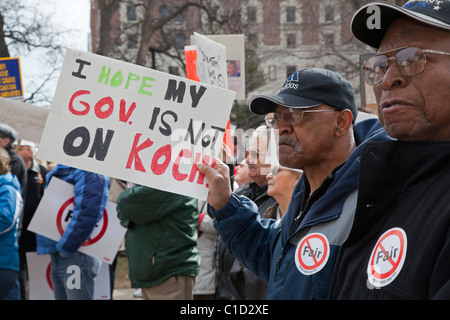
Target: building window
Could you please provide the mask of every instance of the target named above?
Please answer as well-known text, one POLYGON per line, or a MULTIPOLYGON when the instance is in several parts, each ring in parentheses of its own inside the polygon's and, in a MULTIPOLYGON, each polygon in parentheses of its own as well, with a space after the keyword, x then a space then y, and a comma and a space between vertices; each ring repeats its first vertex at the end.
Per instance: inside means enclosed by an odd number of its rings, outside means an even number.
POLYGON ((256 7, 252 6, 249 6, 247 9, 247 15, 248 21, 256 22, 257 20, 257 11, 256 7))
POLYGON ((334 21, 334 7, 330 5, 326 5, 328 6, 325 6, 325 20, 326 22, 330 22, 334 21))
POLYGON ((209 11, 212 18, 215 18, 213 19, 217 18, 217 15, 219 11, 219 7, 218 6, 214 6, 212 7, 211 7, 209 11))
POLYGON ((136 7, 132 5, 127 5, 127 17, 128 21, 136 21, 137 19, 136 11, 136 7))
POLYGON ((169 66, 169 68, 168 73, 176 76, 180 76, 179 72, 179 68, 174 66, 169 66))
POLYGON ((295 22, 295 14, 296 8, 291 6, 290 6, 286 8, 286 21, 289 22, 295 22))
POLYGON ((247 42, 250 48, 256 48, 258 45, 258 38, 257 34, 254 34, 252 33, 247 35, 247 42))
MULTIPOLYGON (((184 12, 183 10, 181 13, 176 16, 175 21, 178 22, 183 22, 185 21, 185 17, 184 12)), ((177 6, 175 7, 175 11, 179 10, 180 8, 181 7, 177 6)))
POLYGON ((137 34, 128 34, 127 37, 127 45, 129 49, 135 49, 137 48, 137 44, 138 40, 137 34))
POLYGON ((186 38, 185 34, 177 34, 175 37, 175 45, 176 49, 184 49, 186 42, 186 38))
POLYGON ((168 17, 170 13, 169 10, 170 9, 166 6, 160 6, 159 10, 160 14, 160 18, 164 19, 168 17))
POLYGON ((335 42, 335 37, 333 33, 328 33, 324 35, 324 38, 326 46, 334 46, 335 42))
POLYGON ((275 81, 276 79, 276 66, 274 65, 269 65, 268 77, 270 81, 275 81))
POLYGON ((286 69, 286 78, 293 74, 293 73, 297 71, 297 70, 296 66, 294 66, 290 65, 292 66, 287 66, 286 69))
POLYGON ((295 48, 296 46, 296 38, 295 34, 287 34, 287 39, 286 37, 287 44, 287 48, 295 48))

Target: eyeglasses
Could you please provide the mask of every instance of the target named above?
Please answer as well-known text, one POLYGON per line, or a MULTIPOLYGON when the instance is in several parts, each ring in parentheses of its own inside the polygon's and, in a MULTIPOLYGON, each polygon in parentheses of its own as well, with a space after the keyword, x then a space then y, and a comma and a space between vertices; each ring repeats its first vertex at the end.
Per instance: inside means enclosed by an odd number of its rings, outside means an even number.
POLYGON ((414 76, 420 74, 424 71, 426 62, 426 57, 425 53, 444 55, 450 55, 450 53, 428 49, 422 49, 418 47, 404 47, 388 51, 373 56, 366 61, 363 67, 365 81, 372 86, 376 85, 382 82, 392 60, 395 61, 400 72, 404 76, 414 76), (397 51, 394 57, 387 57, 385 53, 397 51))
POLYGON ((276 175, 279 171, 280 173, 280 169, 296 172, 301 173, 303 173, 303 170, 299 169, 291 168, 279 165, 280 166, 272 166, 268 174, 276 175))
POLYGON ((303 118, 305 113, 327 112, 331 112, 340 111, 335 109, 331 110, 304 110, 300 108, 287 108, 281 113, 276 113, 266 114, 265 119, 266 125, 270 128, 275 128, 282 117, 284 119, 285 123, 289 125, 293 125, 300 122, 303 118))

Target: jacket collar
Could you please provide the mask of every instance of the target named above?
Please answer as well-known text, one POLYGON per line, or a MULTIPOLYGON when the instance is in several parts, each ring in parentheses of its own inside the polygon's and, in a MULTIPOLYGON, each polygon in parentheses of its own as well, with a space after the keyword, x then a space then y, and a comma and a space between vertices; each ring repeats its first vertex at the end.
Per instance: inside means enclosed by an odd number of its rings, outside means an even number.
POLYGON ((304 227, 310 226, 338 218, 341 212, 345 201, 348 195, 358 187, 359 179, 360 160, 363 147, 369 142, 374 141, 380 141, 393 140, 386 133, 377 119, 368 119, 355 124, 354 129, 355 139, 357 146, 349 158, 341 167, 336 170, 334 179, 323 196, 314 203, 296 230, 292 230, 295 218, 299 213, 303 199, 304 187, 305 180, 302 175, 294 190, 290 205, 283 218, 282 227, 282 237, 286 240, 294 233, 304 227))

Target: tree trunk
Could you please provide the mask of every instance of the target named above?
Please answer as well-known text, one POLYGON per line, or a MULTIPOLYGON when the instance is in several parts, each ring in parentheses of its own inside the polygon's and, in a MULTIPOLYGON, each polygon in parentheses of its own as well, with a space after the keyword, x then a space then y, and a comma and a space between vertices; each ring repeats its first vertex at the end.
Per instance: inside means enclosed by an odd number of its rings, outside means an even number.
POLYGON ((4 21, 3 16, 0 12, 0 57, 10 57, 9 51, 5 41, 4 28, 4 21))

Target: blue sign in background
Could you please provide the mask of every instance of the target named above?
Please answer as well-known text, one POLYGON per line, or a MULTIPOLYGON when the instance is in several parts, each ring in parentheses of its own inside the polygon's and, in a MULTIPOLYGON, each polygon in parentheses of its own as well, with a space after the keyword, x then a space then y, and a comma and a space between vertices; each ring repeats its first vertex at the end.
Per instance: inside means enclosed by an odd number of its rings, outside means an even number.
POLYGON ((23 97, 22 82, 21 77, 20 62, 19 58, 2 58, 0 61, 0 96, 6 98, 11 98, 18 99, 23 97))

